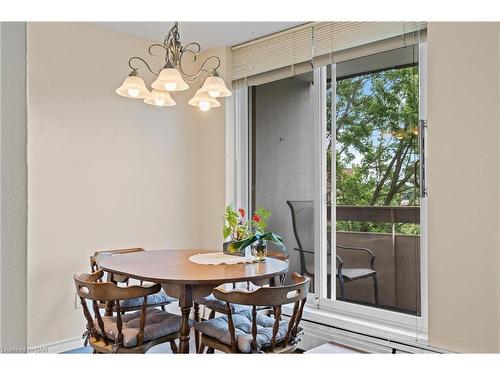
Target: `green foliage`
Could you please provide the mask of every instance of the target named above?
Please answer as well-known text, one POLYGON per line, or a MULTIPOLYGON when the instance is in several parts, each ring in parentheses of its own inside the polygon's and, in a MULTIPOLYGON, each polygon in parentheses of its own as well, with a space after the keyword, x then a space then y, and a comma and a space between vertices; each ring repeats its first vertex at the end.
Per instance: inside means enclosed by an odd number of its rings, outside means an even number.
POLYGON ((253 219, 253 225, 255 225, 259 231, 264 232, 264 231, 267 226, 269 218, 271 215, 271 211, 263 208, 259 208, 254 212, 253 219), (254 220, 255 216, 256 216, 260 217, 258 221, 254 220))
POLYGON ((239 240, 246 237, 248 234, 248 226, 244 223, 244 219, 239 212, 235 211, 232 205, 227 205, 224 215, 223 235, 224 239, 230 237, 234 240, 239 240))
MULTIPOLYGON (((338 80, 336 90, 336 171, 337 205, 399 206, 404 199, 408 205, 419 205, 418 171, 418 69, 415 67, 399 68, 338 80)), ((346 230, 383 232, 390 231, 384 223, 357 223, 337 222, 337 230, 346 230)), ((328 104, 327 142, 332 142, 333 138, 330 104, 328 104)), ((405 233, 415 233, 418 228, 414 225, 398 225, 397 229, 405 233)), ((327 155, 327 168, 331 172, 332 156, 330 149, 327 155)), ((327 99, 331 104, 332 94, 331 87, 327 93, 327 99)), ((331 179, 327 182, 332 185, 331 179)))
POLYGON ((269 241, 274 243, 278 245, 282 250, 286 251, 283 241, 281 237, 271 232, 261 233, 258 232, 250 237, 240 241, 235 242, 233 245, 239 249, 245 248, 251 245, 256 242, 263 240, 269 241))
POLYGON ((271 214, 271 211, 263 208, 256 209, 251 220, 245 221, 243 208, 237 211, 230 205, 228 205, 225 210, 223 232, 224 239, 230 237, 234 242, 232 246, 238 249, 244 248, 251 245, 256 242, 265 240, 275 243, 286 251, 281 237, 271 232, 264 232, 271 214))
POLYGON ((226 208, 224 216, 223 234, 224 240, 229 237, 239 245, 246 243, 245 247, 259 240, 268 240, 275 243, 284 248, 281 237, 271 232, 265 232, 269 219, 271 215, 271 211, 263 208, 258 208, 253 214, 251 220, 245 220, 243 209, 236 210, 229 204, 226 208))

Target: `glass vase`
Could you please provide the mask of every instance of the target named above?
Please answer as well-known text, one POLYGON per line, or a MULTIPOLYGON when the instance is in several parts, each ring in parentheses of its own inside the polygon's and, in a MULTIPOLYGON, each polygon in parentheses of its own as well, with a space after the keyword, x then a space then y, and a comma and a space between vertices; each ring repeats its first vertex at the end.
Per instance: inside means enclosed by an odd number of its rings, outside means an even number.
POLYGON ((228 241, 224 243, 223 244, 223 253, 229 255, 240 256, 244 256, 245 254, 245 249, 240 249, 235 246, 235 241, 228 241))
POLYGON ((260 240, 251 245, 251 249, 253 257, 254 257, 256 262, 260 262, 264 261, 267 256, 267 245, 265 240, 260 240))

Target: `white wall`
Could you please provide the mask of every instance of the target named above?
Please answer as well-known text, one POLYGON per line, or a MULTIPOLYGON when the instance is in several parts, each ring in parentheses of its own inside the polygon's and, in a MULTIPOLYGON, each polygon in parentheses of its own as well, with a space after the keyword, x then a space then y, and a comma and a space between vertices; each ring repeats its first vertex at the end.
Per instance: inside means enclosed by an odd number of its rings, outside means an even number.
POLYGON ((428 28, 428 85, 429 101, 428 165, 429 267, 429 343, 434 346, 461 352, 500 352, 500 258, 499 254, 500 204, 500 41, 499 23, 429 23, 428 28))
MULTIPOLYGON (((199 132, 199 158, 198 162, 199 170, 199 199, 200 205, 193 214, 199 218, 200 246, 205 249, 220 249, 223 241, 222 231, 223 217, 226 199, 226 157, 225 134, 227 107, 231 108, 231 98, 220 98, 221 107, 211 109, 209 112, 193 111, 194 117, 193 121, 197 124, 199 132)), ((231 81, 230 48, 218 48, 209 50, 200 56, 200 62, 208 56, 215 55, 222 59, 222 64, 219 70, 220 75, 228 85, 231 81)), ((228 126, 235 126, 232 122, 228 126)))
POLYGON ((80 336, 84 329, 82 310, 75 308, 73 273, 88 271, 88 256, 97 249, 141 246, 148 249, 216 247, 217 241, 209 236, 215 226, 220 233, 221 222, 211 218, 222 215, 224 203, 224 107, 201 114, 197 108, 186 105, 198 86, 194 85, 189 91, 173 94, 178 106, 171 108, 159 108, 115 95, 114 91, 129 72, 127 61, 131 55, 145 56, 150 41, 100 28, 91 24, 65 23, 29 23, 28 28, 28 193, 29 201, 28 232, 28 345, 40 345, 80 336), (205 207, 202 203, 210 197, 214 197, 205 207))
POLYGON ((0 345, 3 349, 13 348, 24 348, 26 344, 26 306, 27 302, 26 287, 26 268, 27 196, 26 141, 27 137, 26 126, 26 22, 2 22, 0 26, 0 87, 1 91, 0 104, 0 189, 1 193, 0 212, 0 345))

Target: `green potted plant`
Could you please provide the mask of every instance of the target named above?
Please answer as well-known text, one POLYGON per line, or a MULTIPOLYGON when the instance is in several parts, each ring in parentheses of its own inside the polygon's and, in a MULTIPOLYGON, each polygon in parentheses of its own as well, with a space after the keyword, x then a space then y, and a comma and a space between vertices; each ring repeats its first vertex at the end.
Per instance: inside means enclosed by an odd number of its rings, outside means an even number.
POLYGON ((239 248, 235 246, 235 244, 248 236, 248 227, 245 221, 245 210, 241 208, 237 211, 230 205, 228 205, 225 210, 224 217, 223 236, 225 241, 223 245, 223 252, 232 255, 245 256, 245 248, 239 248))
POLYGON ((246 220, 245 215, 245 210, 241 208, 236 212, 230 204, 226 209, 224 217, 224 222, 223 235, 225 240, 229 238, 224 244, 223 253, 234 255, 245 256, 245 249, 250 245, 252 249, 252 253, 257 261, 263 261, 267 254, 267 241, 273 242, 285 250, 282 238, 276 234, 271 232, 266 232, 266 227, 272 211, 261 208, 257 209, 253 214, 251 220, 246 220))

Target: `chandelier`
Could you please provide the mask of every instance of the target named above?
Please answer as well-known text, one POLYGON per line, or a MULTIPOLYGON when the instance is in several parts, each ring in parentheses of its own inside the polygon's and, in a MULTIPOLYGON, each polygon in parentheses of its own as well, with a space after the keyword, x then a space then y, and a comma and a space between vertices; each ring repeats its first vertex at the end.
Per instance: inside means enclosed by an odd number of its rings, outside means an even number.
POLYGON ((177 21, 161 43, 155 43, 149 46, 148 51, 151 56, 155 56, 153 49, 162 49, 164 53, 165 64, 159 72, 155 72, 144 58, 136 56, 131 57, 128 62, 131 72, 120 87, 116 90, 117 94, 128 98, 141 99, 147 104, 164 107, 177 105, 170 93, 178 91, 183 91, 189 88, 189 83, 193 83, 202 75, 206 76, 203 85, 196 92, 193 98, 189 100, 188 104, 196 106, 203 111, 207 111, 213 107, 219 107, 220 103, 217 98, 227 97, 232 95, 217 71, 221 64, 220 59, 216 56, 210 56, 204 61, 196 72, 189 74, 184 70, 184 57, 191 56, 191 63, 195 62, 201 50, 200 43, 193 42, 183 46, 180 41, 177 21), (144 81, 139 75, 138 71, 141 67, 141 62, 156 79, 151 85, 152 89, 148 90, 144 81))

